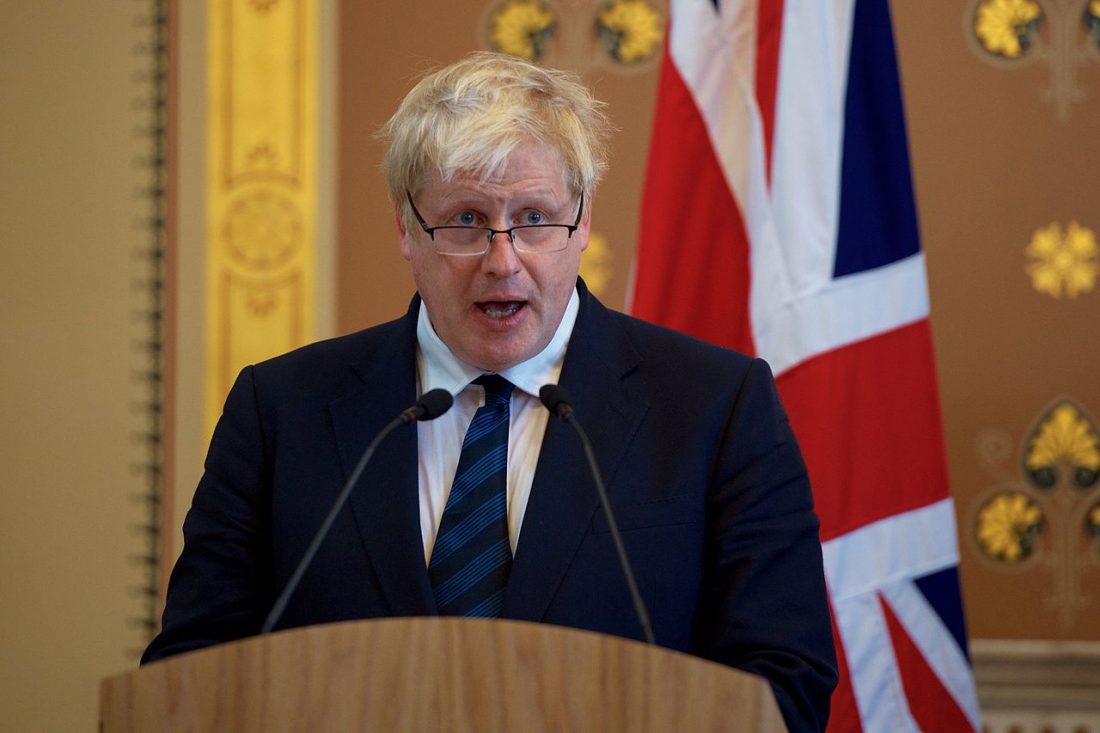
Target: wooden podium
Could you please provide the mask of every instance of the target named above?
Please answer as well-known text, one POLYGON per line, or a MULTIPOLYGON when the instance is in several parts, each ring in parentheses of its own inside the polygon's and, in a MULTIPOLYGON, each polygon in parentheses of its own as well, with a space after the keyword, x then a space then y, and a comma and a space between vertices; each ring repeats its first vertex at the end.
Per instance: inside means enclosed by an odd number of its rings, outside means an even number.
POLYGON ((708 731, 785 732, 770 687, 758 677, 687 655, 605 635, 534 623, 446 618, 409 618, 339 623, 291 630, 229 643, 168 659, 102 681, 99 729, 105 733, 160 731, 383 731, 480 732, 491 731, 708 731))

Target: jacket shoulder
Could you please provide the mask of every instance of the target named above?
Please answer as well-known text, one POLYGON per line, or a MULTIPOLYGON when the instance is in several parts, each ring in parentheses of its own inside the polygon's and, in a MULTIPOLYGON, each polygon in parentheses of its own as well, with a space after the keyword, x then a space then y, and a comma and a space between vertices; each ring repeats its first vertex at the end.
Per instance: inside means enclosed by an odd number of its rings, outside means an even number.
POLYGON ((706 379, 713 375, 724 375, 727 379, 732 374, 742 374, 760 359, 698 339, 685 333, 651 323, 623 313, 608 310, 610 317, 624 337, 643 359, 655 367, 662 367, 693 377, 706 379))

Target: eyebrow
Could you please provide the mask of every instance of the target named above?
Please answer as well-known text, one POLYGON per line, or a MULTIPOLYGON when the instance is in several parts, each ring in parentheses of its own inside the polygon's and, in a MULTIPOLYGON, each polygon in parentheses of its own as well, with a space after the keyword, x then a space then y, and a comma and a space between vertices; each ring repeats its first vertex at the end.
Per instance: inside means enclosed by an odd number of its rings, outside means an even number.
POLYGON ((487 196, 475 190, 457 192, 440 198, 437 204, 446 209, 467 206, 481 211, 495 207, 506 208, 510 210, 532 208, 542 209, 554 213, 569 210, 572 197, 566 197, 564 201, 559 201, 556 194, 547 188, 519 193, 506 199, 493 196, 487 196))

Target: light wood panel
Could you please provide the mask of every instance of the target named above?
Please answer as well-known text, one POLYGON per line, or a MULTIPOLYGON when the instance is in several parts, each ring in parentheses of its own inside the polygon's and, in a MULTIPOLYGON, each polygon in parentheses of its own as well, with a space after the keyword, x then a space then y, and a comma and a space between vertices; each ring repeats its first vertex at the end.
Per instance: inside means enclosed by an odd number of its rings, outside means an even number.
POLYGON ((257 637, 184 655, 103 682, 100 711, 104 732, 203 730, 264 731, 622 731, 662 733, 675 730, 780 732, 785 730, 769 686, 760 678, 683 654, 609 636, 539 624, 493 620, 423 618, 330 624, 257 637))

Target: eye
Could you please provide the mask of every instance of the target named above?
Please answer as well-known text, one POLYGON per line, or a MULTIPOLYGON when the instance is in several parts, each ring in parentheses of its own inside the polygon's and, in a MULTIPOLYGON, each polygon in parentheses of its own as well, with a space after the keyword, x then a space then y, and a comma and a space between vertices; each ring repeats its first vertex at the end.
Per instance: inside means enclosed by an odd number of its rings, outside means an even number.
POLYGON ((546 217, 542 212, 535 210, 528 210, 523 212, 520 218, 520 225, 537 225, 546 223, 546 217))
POLYGON ((458 213, 454 218, 454 224, 461 226, 479 226, 479 220, 478 215, 469 210, 465 210, 458 213))

